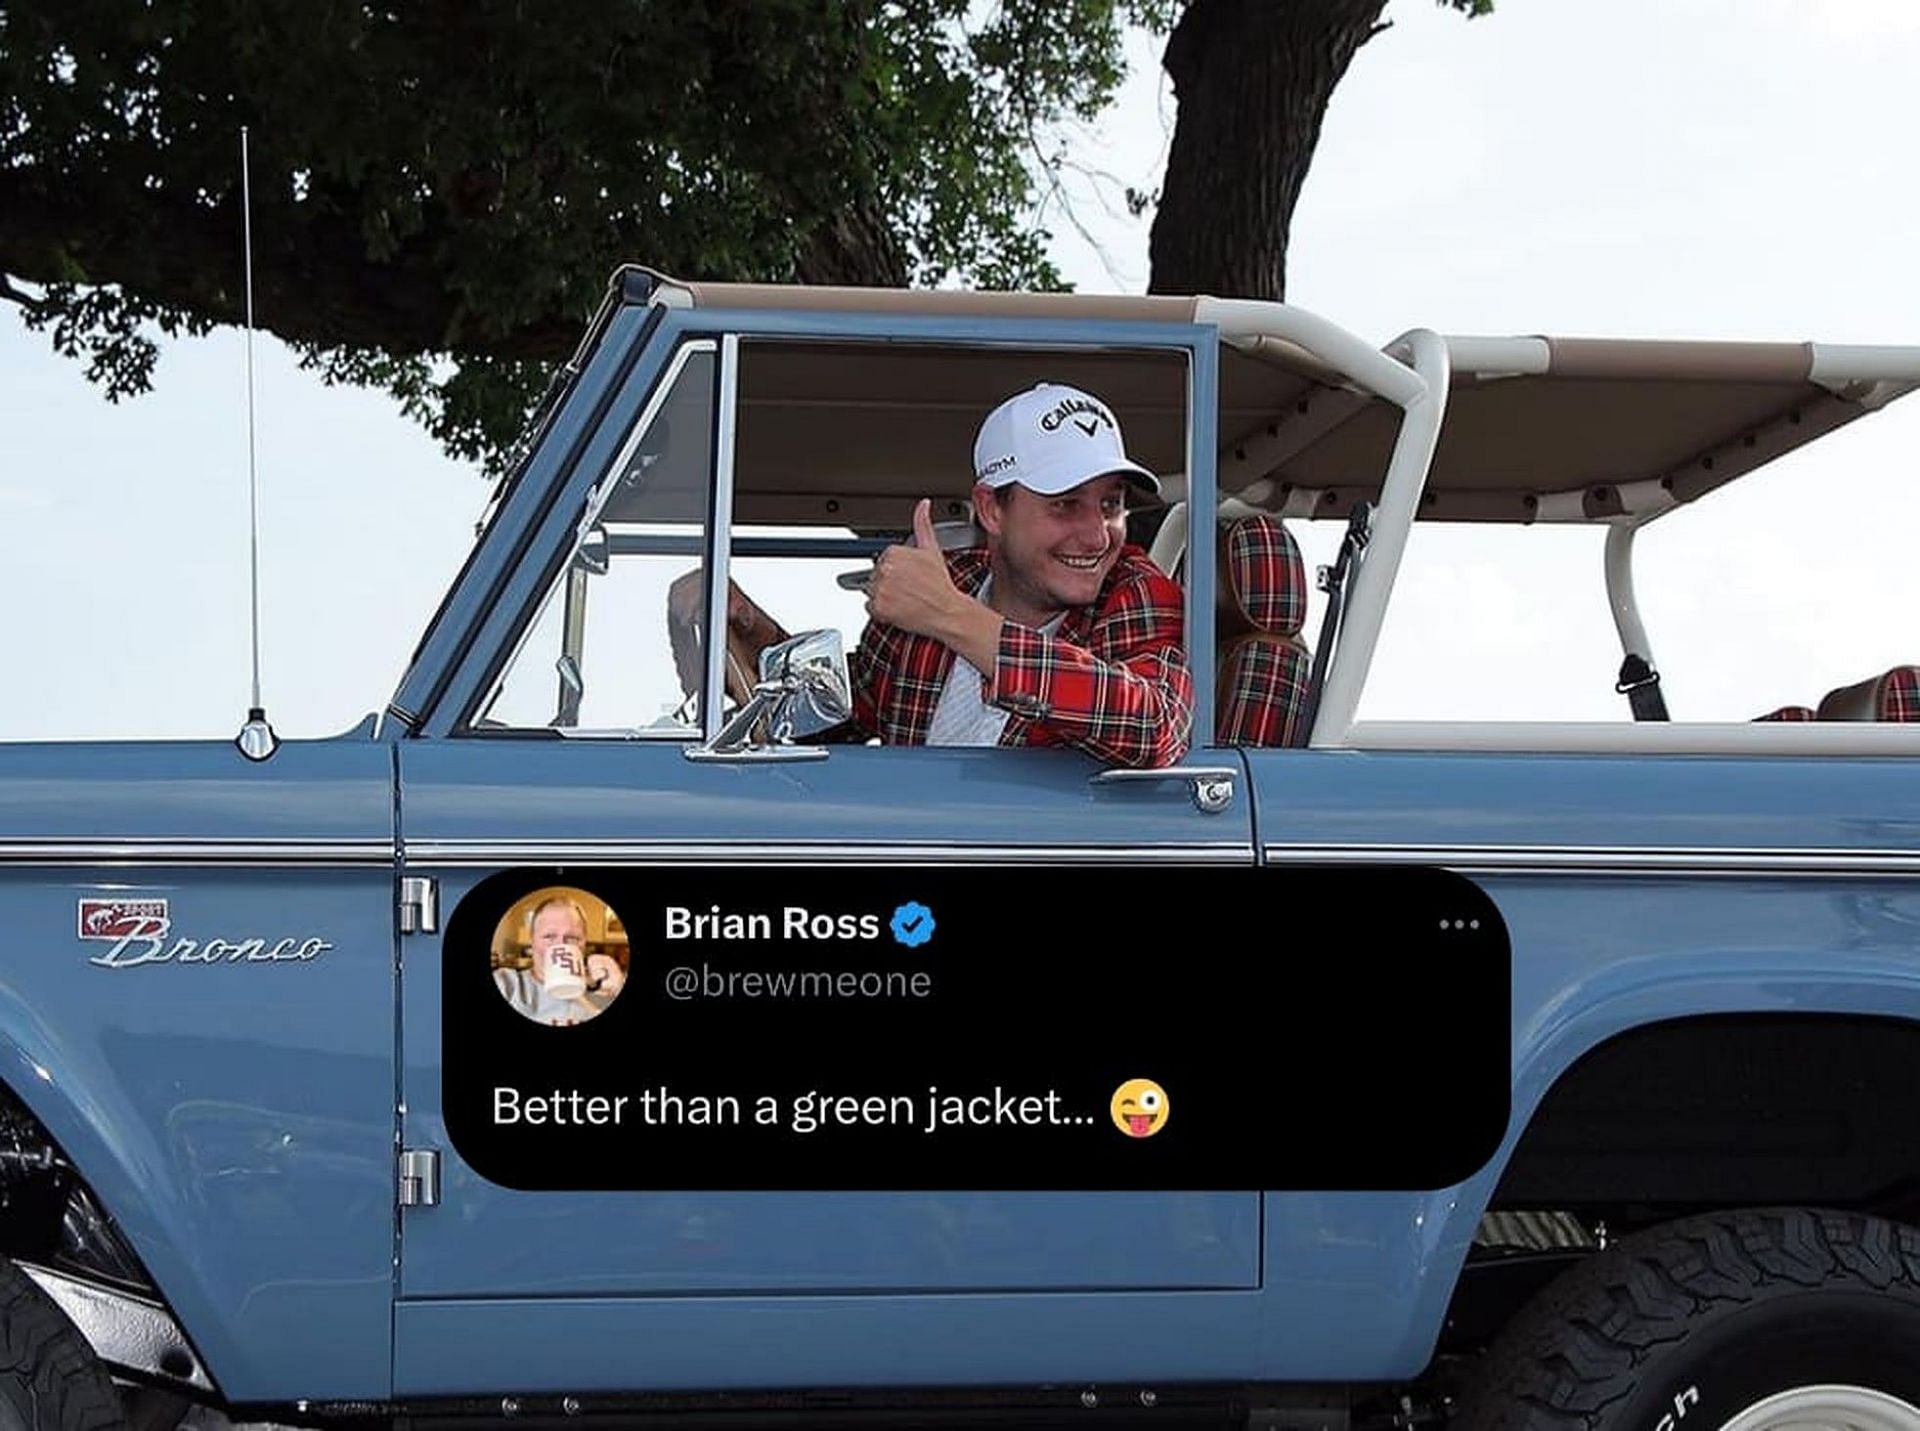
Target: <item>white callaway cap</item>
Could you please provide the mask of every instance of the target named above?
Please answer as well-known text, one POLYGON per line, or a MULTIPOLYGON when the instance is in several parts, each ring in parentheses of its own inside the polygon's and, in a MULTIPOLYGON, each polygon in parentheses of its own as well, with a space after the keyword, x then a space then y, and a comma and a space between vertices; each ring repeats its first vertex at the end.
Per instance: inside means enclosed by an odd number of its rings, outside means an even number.
POLYGON ((1044 382, 1003 402, 986 417, 977 436, 974 452, 976 482, 995 488, 1017 483, 1040 495, 1057 495, 1099 477, 1119 473, 1148 495, 1159 496, 1159 480, 1148 470, 1126 457, 1117 423, 1106 404, 1077 388, 1044 382))

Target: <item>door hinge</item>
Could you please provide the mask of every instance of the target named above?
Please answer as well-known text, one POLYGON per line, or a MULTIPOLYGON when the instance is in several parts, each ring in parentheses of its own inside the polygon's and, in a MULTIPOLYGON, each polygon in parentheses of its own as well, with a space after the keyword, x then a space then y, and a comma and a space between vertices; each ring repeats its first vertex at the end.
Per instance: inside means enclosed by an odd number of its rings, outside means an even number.
POLYGON ((401 1152, 399 1161, 397 1202, 402 1207, 438 1205, 440 1198, 440 1155, 436 1150, 406 1149, 401 1152))
POLYGON ((428 933, 438 932, 438 881, 430 877, 408 876, 400 879, 398 909, 401 934, 428 933))

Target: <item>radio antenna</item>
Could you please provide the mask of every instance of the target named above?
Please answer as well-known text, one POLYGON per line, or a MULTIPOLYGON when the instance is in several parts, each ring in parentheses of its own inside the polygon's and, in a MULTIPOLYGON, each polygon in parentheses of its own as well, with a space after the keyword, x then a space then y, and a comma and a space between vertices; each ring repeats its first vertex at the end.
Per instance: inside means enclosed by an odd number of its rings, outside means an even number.
POLYGON ((262 761, 273 755, 279 741, 267 720, 261 695, 260 658, 259 546, 258 493, 255 429, 253 254, 251 235, 251 208, 248 127, 240 127, 246 323, 245 346, 247 402, 247 445, 250 504, 250 567, 252 684, 250 706, 246 722, 234 740, 240 752, 250 760, 262 761))

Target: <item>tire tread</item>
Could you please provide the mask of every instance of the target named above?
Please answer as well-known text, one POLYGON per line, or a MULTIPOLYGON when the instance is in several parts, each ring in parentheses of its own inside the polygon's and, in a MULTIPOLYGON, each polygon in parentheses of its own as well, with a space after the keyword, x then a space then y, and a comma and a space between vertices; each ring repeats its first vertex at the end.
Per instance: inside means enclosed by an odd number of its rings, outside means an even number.
POLYGON ((1542 1291, 1495 1339, 1448 1422, 1453 1431, 1597 1431, 1609 1407, 1634 1393, 1639 1366, 1662 1348, 1683 1339, 1703 1315, 1752 1302, 1784 1284, 1798 1288, 1851 1285, 1920 1300, 1920 1231, 1857 1214, 1796 1208, 1772 1208, 1704 1214, 1643 1232, 1590 1259, 1542 1291))
POLYGON ((17 1267, 0 1260, 0 1397, 13 1401, 32 1431, 119 1431, 125 1424, 124 1405, 87 1343, 64 1313, 17 1267))

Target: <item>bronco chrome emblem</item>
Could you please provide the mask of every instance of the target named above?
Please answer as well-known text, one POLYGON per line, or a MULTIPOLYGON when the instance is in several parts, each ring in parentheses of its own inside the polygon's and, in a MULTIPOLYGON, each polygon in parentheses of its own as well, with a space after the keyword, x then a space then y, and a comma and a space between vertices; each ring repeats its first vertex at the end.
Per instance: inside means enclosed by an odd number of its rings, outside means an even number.
POLYGON ((328 941, 315 937, 290 936, 274 940, 258 937, 233 940, 172 937, 168 899, 82 899, 77 902, 77 932, 79 939, 112 943, 112 947, 90 958, 88 963, 105 968, 125 968, 151 964, 218 964, 311 961, 335 947, 328 941))
POLYGON ((131 935, 164 934, 170 926, 167 899, 86 899, 78 901, 77 921, 79 938, 116 941, 131 935))

